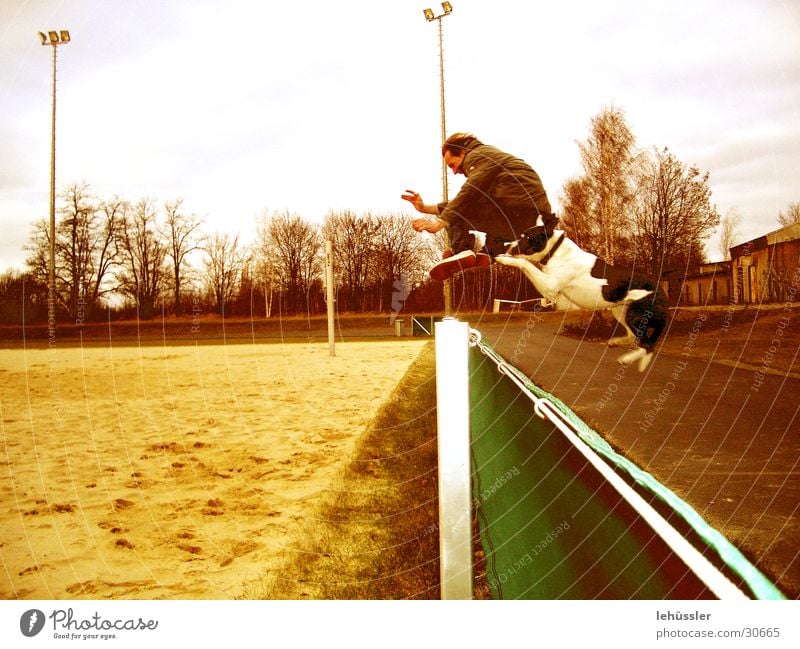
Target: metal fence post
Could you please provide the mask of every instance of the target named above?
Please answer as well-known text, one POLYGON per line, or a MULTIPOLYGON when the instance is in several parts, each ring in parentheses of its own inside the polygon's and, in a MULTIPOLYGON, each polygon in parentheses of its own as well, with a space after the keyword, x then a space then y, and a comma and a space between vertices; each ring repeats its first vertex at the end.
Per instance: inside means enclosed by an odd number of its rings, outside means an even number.
POLYGON ((449 316, 435 324, 435 346, 437 401, 440 559, 441 599, 472 599, 472 554, 470 440, 468 377, 469 326, 449 316))

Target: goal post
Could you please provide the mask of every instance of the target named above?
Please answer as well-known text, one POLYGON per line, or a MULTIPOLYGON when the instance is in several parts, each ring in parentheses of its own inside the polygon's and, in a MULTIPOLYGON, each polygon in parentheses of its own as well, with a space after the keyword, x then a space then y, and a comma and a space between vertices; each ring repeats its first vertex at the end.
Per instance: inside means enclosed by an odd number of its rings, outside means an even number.
POLYGON ((509 305, 511 311, 515 310, 522 310, 523 305, 532 304, 535 310, 538 307, 544 308, 552 305, 552 303, 543 298, 532 298, 534 299, 520 300, 516 300, 494 299, 492 313, 497 314, 501 312, 502 305, 509 305))
POLYGON ((331 240, 325 241, 325 276, 326 292, 327 314, 329 355, 335 357, 335 293, 333 263, 333 246, 331 240))

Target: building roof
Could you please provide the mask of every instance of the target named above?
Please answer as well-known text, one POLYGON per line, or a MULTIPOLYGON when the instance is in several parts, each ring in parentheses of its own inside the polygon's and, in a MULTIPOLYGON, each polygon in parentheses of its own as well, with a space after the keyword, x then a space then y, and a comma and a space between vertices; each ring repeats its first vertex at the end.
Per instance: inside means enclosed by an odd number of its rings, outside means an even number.
POLYGON ((718 274, 726 276, 731 272, 731 261, 720 261, 718 262, 710 262, 702 264, 698 269, 681 277, 682 280, 704 278, 711 278, 718 274))
POLYGON ((800 223, 794 223, 751 240, 730 248, 731 255, 732 259, 749 255, 753 253, 779 243, 800 239, 800 223))

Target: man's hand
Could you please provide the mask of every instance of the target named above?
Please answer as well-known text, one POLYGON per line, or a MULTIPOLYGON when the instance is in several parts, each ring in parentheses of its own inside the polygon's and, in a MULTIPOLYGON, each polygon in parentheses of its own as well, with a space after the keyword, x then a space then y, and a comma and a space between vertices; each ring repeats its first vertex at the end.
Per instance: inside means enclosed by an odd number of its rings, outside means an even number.
POLYGON ((407 189, 401 198, 411 203, 417 211, 425 213, 425 206, 424 202, 421 197, 418 193, 407 189))
POLYGON ((439 232, 445 225, 445 222, 437 219, 432 221, 426 218, 416 218, 411 221, 412 228, 417 232, 424 232, 422 231, 433 233, 439 232))

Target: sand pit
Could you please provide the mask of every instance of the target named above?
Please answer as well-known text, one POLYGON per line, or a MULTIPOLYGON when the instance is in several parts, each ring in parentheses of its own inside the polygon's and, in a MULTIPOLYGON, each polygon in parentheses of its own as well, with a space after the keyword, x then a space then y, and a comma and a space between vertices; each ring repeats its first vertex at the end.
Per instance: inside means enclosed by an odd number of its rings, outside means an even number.
POLYGON ((359 436, 423 347, 425 341, 407 340, 340 344, 331 358, 326 344, 193 345, 162 347, 95 347, 0 351, 0 596, 5 599, 161 599, 226 599, 241 596, 247 585, 278 566, 286 546, 301 537, 303 522, 313 515, 317 497, 336 486, 338 473, 350 457, 359 436))

